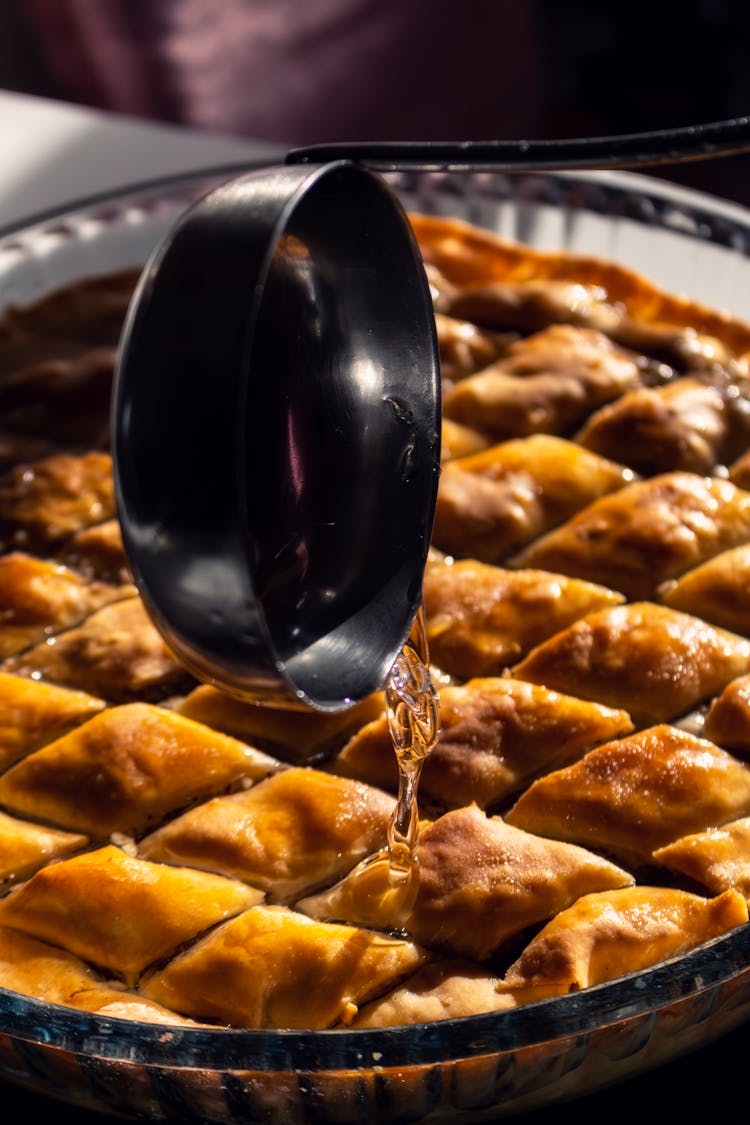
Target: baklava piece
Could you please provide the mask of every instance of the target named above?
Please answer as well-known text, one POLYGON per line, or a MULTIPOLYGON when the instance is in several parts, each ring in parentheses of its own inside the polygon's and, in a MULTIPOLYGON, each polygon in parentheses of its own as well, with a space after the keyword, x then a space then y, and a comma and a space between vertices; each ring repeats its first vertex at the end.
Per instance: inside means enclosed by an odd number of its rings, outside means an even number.
POLYGON ((729 468, 728 475, 728 479, 738 487, 742 489, 750 490, 750 449, 738 457, 738 458, 729 468))
POLYGON ((75 1006, 75 998, 83 995, 89 990, 101 990, 108 984, 116 988, 116 982, 107 982, 89 966, 70 953, 19 931, 0 926, 0 986, 49 1002, 75 1006))
POLYGON ((0 811, 0 889, 29 877, 50 860, 58 859, 79 850, 88 844, 88 838, 83 835, 51 829, 9 816, 0 811))
POLYGON ((750 636, 750 543, 723 552, 685 574, 680 578, 664 584, 658 591, 660 599, 664 604, 700 617, 713 624, 746 636, 750 636))
MULTIPOLYGON (((501 1010, 515 1006, 513 998, 497 990, 500 980, 497 974, 491 974, 470 962, 439 959, 426 965, 389 993, 362 1008, 352 1022, 353 1027, 376 1028, 459 1018, 501 1010)), ((537 998, 529 994, 527 1001, 537 998)))
MULTIPOLYGON (((494 805, 514 794, 539 773, 573 760, 598 743, 608 741, 634 729, 628 714, 507 677, 474 679, 461 686, 446 686, 440 690, 441 732, 438 743, 424 764, 419 792, 444 806, 452 807, 474 803, 482 807, 494 805)), ((398 777, 387 721, 383 718, 369 724, 351 738, 331 767, 336 771, 395 791, 398 777)))
POLYGON ((705 716, 704 729, 705 736, 717 744, 730 750, 744 758, 750 757, 750 674, 739 677, 728 684, 724 689, 711 703, 705 716))
POLYGON ((576 991, 650 967, 659 962, 686 952, 747 922, 748 916, 747 904, 740 894, 730 890, 712 899, 668 887, 635 886, 584 896, 548 923, 526 948, 505 974, 499 990, 511 993, 549 990, 550 995, 576 991))
POLYGON ((128 561, 124 550, 119 520, 113 519, 78 532, 63 544, 56 556, 66 565, 92 580, 111 583, 116 585, 132 581, 128 561))
POLYGON ((93 347, 117 345, 128 306, 140 274, 140 270, 126 270, 115 273, 83 279, 55 290, 41 299, 24 307, 6 306, 0 319, 0 373, 6 374, 44 359, 79 354, 93 347))
POLYGON ((137 703, 110 708, 25 758, 0 777, 0 803, 14 812, 102 838, 114 833, 139 833, 162 820, 169 813, 226 790, 230 785, 254 783, 279 767, 277 762, 259 751, 203 725, 153 705, 137 703))
POLYGON ((345 711, 333 713, 266 706, 234 698, 211 686, 203 684, 197 687, 175 706, 179 713, 250 743, 286 761, 296 764, 308 764, 336 751, 345 743, 352 732, 384 712, 384 699, 381 693, 374 694, 345 711))
POLYGON ((196 1026, 195 1022, 130 991, 122 989, 102 987, 95 987, 79 992, 75 992, 67 1002, 72 1007, 108 1018, 125 1019, 145 1023, 176 1025, 184 1027, 196 1026))
POLYGON ((657 962, 692 950, 701 943, 728 932, 747 921, 747 905, 740 895, 731 890, 712 900, 670 888, 639 886, 588 894, 549 921, 502 977, 485 973, 470 963, 438 961, 423 968, 386 996, 365 1007, 353 1022, 355 1027, 381 1027, 462 1017, 501 1010, 576 991, 653 966, 657 962))
POLYGON ((531 833, 595 848, 635 867, 649 865, 653 852, 687 834, 717 826, 750 813, 750 768, 716 745, 669 725, 659 725, 595 748, 576 763, 535 780, 506 815, 507 823, 531 833))
POLYGON ((494 674, 518 660, 535 646, 590 612, 624 601, 620 593, 581 580, 537 570, 509 570, 468 559, 454 561, 430 560, 424 576, 423 595, 431 660, 443 671, 463 679, 494 674))
POLYGON ((607 292, 603 287, 559 278, 535 277, 528 273, 523 279, 474 284, 466 277, 466 284, 458 285, 443 306, 453 315, 494 330, 519 330, 525 333, 536 333, 552 325, 612 331, 621 323, 622 312, 607 302, 607 292))
POLYGON ((104 979, 84 962, 65 951, 17 931, 0 927, 0 986, 43 1000, 106 1016, 160 1024, 190 1026, 193 1022, 133 992, 126 991, 118 981, 104 979))
POLYGON ((455 382, 491 364, 501 356, 516 336, 482 330, 470 321, 447 315, 438 311, 435 315, 441 377, 450 382, 455 382))
POLYGON ((0 672, 0 772, 18 760, 100 712, 105 706, 104 701, 82 692, 0 672))
POLYGON ((196 682, 168 649, 146 611, 138 596, 120 600, 95 611, 80 624, 7 660, 0 666, 2 670, 73 687, 103 698, 114 704, 139 699, 157 701, 193 687, 196 682))
POLYGON ((750 640, 711 625, 701 619, 655 603, 639 602, 593 612, 538 646, 512 670, 517 678, 540 684, 609 706, 626 710, 636 724, 643 726, 677 718, 725 687, 734 678, 750 670, 750 640))
POLYGON ((476 430, 444 417, 441 426, 441 447, 440 454, 442 463, 479 452, 492 444, 488 438, 476 430))
POLYGON ((426 827, 420 835, 414 872, 415 891, 396 918, 383 917, 381 898, 377 895, 378 865, 363 874, 360 868, 329 890, 301 901, 297 908, 314 917, 399 930, 426 947, 450 956, 484 961, 500 951, 527 928, 546 920, 584 894, 632 884, 631 874, 587 850, 519 830, 497 817, 489 818, 474 805, 447 813, 426 827))
POLYGON ((147 997, 194 1018, 238 1027, 302 1029, 321 1029, 352 1021, 360 1004, 385 991, 424 962, 426 954, 409 941, 355 927, 319 923, 280 906, 256 907, 219 928, 154 974, 140 988, 147 997))
POLYGON ((16 370, 0 379, 0 415, 9 431, 23 435, 55 441, 64 446, 105 447, 108 441, 108 416, 116 358, 116 348, 97 348, 74 357, 52 359, 16 370))
POLYGON ((58 563, 37 558, 19 551, 13 551, 0 557, 0 660, 43 640, 80 621, 97 608, 136 592, 132 585, 117 586, 88 580, 78 573, 58 563))
POLYGON ((444 399, 444 411, 447 417, 486 433, 497 441, 536 433, 569 434, 587 418, 591 411, 616 398, 639 383, 639 370, 635 356, 624 352, 600 332, 566 325, 555 325, 511 345, 506 356, 487 368, 464 379, 448 390, 444 399))
POLYGON ((750 440, 750 402, 746 385, 736 396, 729 395, 727 385, 694 377, 683 377, 656 388, 641 388, 600 409, 590 417, 576 437, 581 444, 601 455, 628 465, 643 476, 674 470, 710 473, 718 466, 732 461, 750 440))
POLYGON ((275 902, 289 902, 341 877, 357 863, 386 844, 388 823, 396 801, 379 790, 350 779, 337 777, 314 769, 288 768, 246 791, 214 798, 174 819, 140 843, 139 852, 144 858, 185 865, 231 875, 264 890, 275 902))
POLYGON ((633 483, 617 492, 596 500, 587 508, 519 553, 512 561, 516 567, 537 567, 578 577, 616 589, 633 599, 651 598, 662 582, 679 576, 723 551, 750 541, 750 494, 726 480, 676 471, 633 483))
POLYGON ((732 888, 750 901, 750 818, 744 817, 719 827, 711 828, 704 832, 689 834, 653 852, 654 861, 704 887, 715 895, 732 888))
POLYGON ((543 434, 499 444, 474 455, 448 462, 443 468, 438 489, 433 542, 438 549, 460 557, 471 557, 490 563, 501 561, 507 554, 564 521, 597 498, 621 488, 633 479, 632 471, 600 457, 565 439, 543 434))
POLYGON ((745 321, 659 288, 628 268, 602 258, 541 250, 500 238, 496 234, 463 221, 439 216, 411 215, 411 221, 430 275, 440 277, 440 310, 490 328, 514 327, 533 332, 555 322, 598 329, 627 347, 657 357, 680 370, 715 369, 718 364, 747 373, 744 355, 750 352, 750 329, 745 321))
POLYGON ((221 876, 186 868, 176 868, 131 857, 112 845, 49 865, 0 901, 0 924, 53 944, 133 984, 146 967, 174 953, 177 949, 219 923, 262 901, 262 893, 237 881, 221 876))
POLYGON ((0 549, 7 550, 14 548, 42 554, 48 553, 63 541, 81 529, 113 517, 115 513, 111 461, 109 454, 102 452, 90 452, 78 455, 59 453, 35 462, 18 465, 7 471, 0 479, 0 549))

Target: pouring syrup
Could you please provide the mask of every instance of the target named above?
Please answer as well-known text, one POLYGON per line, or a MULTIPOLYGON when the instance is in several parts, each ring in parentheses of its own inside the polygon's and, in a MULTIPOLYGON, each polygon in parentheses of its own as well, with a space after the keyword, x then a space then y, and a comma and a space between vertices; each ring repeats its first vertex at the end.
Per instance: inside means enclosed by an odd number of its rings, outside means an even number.
POLYGON ((440 724, 438 695, 429 671, 429 658, 424 609, 420 606, 413 628, 392 667, 385 685, 386 705, 389 729, 397 761, 399 778, 397 802, 389 822, 386 847, 368 857, 355 868, 349 878, 356 882, 358 899, 368 898, 377 917, 390 919, 393 929, 401 928, 399 922, 412 903, 417 890, 417 848, 419 832, 418 789, 423 766, 439 737, 440 724))

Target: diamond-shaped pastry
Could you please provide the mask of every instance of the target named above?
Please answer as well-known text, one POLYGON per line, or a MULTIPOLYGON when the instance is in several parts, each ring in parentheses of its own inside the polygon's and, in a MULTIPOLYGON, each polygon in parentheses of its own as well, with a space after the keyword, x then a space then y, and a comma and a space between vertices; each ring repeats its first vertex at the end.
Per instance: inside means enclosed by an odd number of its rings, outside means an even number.
POLYGON ((234 786, 253 783, 279 767, 278 762, 254 748, 168 710, 147 704, 137 703, 109 708, 16 764, 0 778, 0 802, 18 813, 101 838, 116 832, 141 834, 171 813, 234 786))
POLYGON ((716 826, 750 813, 750 767, 709 742, 669 725, 658 725, 595 748, 576 763, 535 780, 507 814, 508 823, 540 835, 573 842, 619 857, 622 862, 638 865, 650 864, 653 851, 689 833, 716 826))

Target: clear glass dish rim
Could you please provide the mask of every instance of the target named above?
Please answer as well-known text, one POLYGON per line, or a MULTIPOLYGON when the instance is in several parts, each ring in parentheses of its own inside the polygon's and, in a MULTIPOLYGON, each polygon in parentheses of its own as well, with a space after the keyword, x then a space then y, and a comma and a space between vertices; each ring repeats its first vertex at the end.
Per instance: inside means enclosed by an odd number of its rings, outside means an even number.
MULTIPOLYGON (((750 922, 691 951, 646 969, 573 993, 498 1012, 380 1029, 342 1029, 315 1031, 187 1027, 107 1017, 40 1000, 0 987, 0 1032, 15 1039, 98 1058, 149 1066, 192 1067, 209 1070, 332 1071, 403 1065, 418 1066, 500 1053, 562 1040, 658 1012, 680 1000, 710 992, 750 971, 750 922)), ((749 238, 743 254, 750 257, 750 212, 742 206, 638 172, 621 171, 537 172, 498 173, 496 178, 505 182, 514 177, 568 189, 585 186, 601 188, 612 200, 640 199, 684 210, 695 221, 696 231, 674 231, 699 240, 707 238, 703 223, 728 223, 749 238)), ((214 166, 145 181, 69 201, 0 229, 0 245, 95 210, 115 205, 125 207, 152 196, 168 203, 180 194, 274 165, 266 160, 214 166)), ((387 173, 384 178, 398 189, 406 176, 406 183, 461 181, 473 173, 472 172, 387 173)), ((483 170, 477 173, 487 185, 496 174, 483 170)))

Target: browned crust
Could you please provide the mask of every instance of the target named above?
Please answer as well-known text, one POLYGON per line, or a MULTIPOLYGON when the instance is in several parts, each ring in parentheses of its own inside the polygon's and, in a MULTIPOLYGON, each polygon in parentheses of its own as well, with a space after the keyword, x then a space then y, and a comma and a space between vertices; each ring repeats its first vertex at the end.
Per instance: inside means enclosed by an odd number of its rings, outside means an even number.
POLYGON ((547 280, 570 280, 606 288, 609 301, 623 305, 628 314, 648 323, 692 327, 698 332, 716 337, 740 357, 750 352, 750 324, 726 312, 710 308, 690 298, 665 291, 636 271, 602 258, 563 251, 546 251, 511 242, 460 220, 412 213, 410 219, 425 261, 433 265, 452 283, 462 285, 495 281, 516 282, 547 280))

